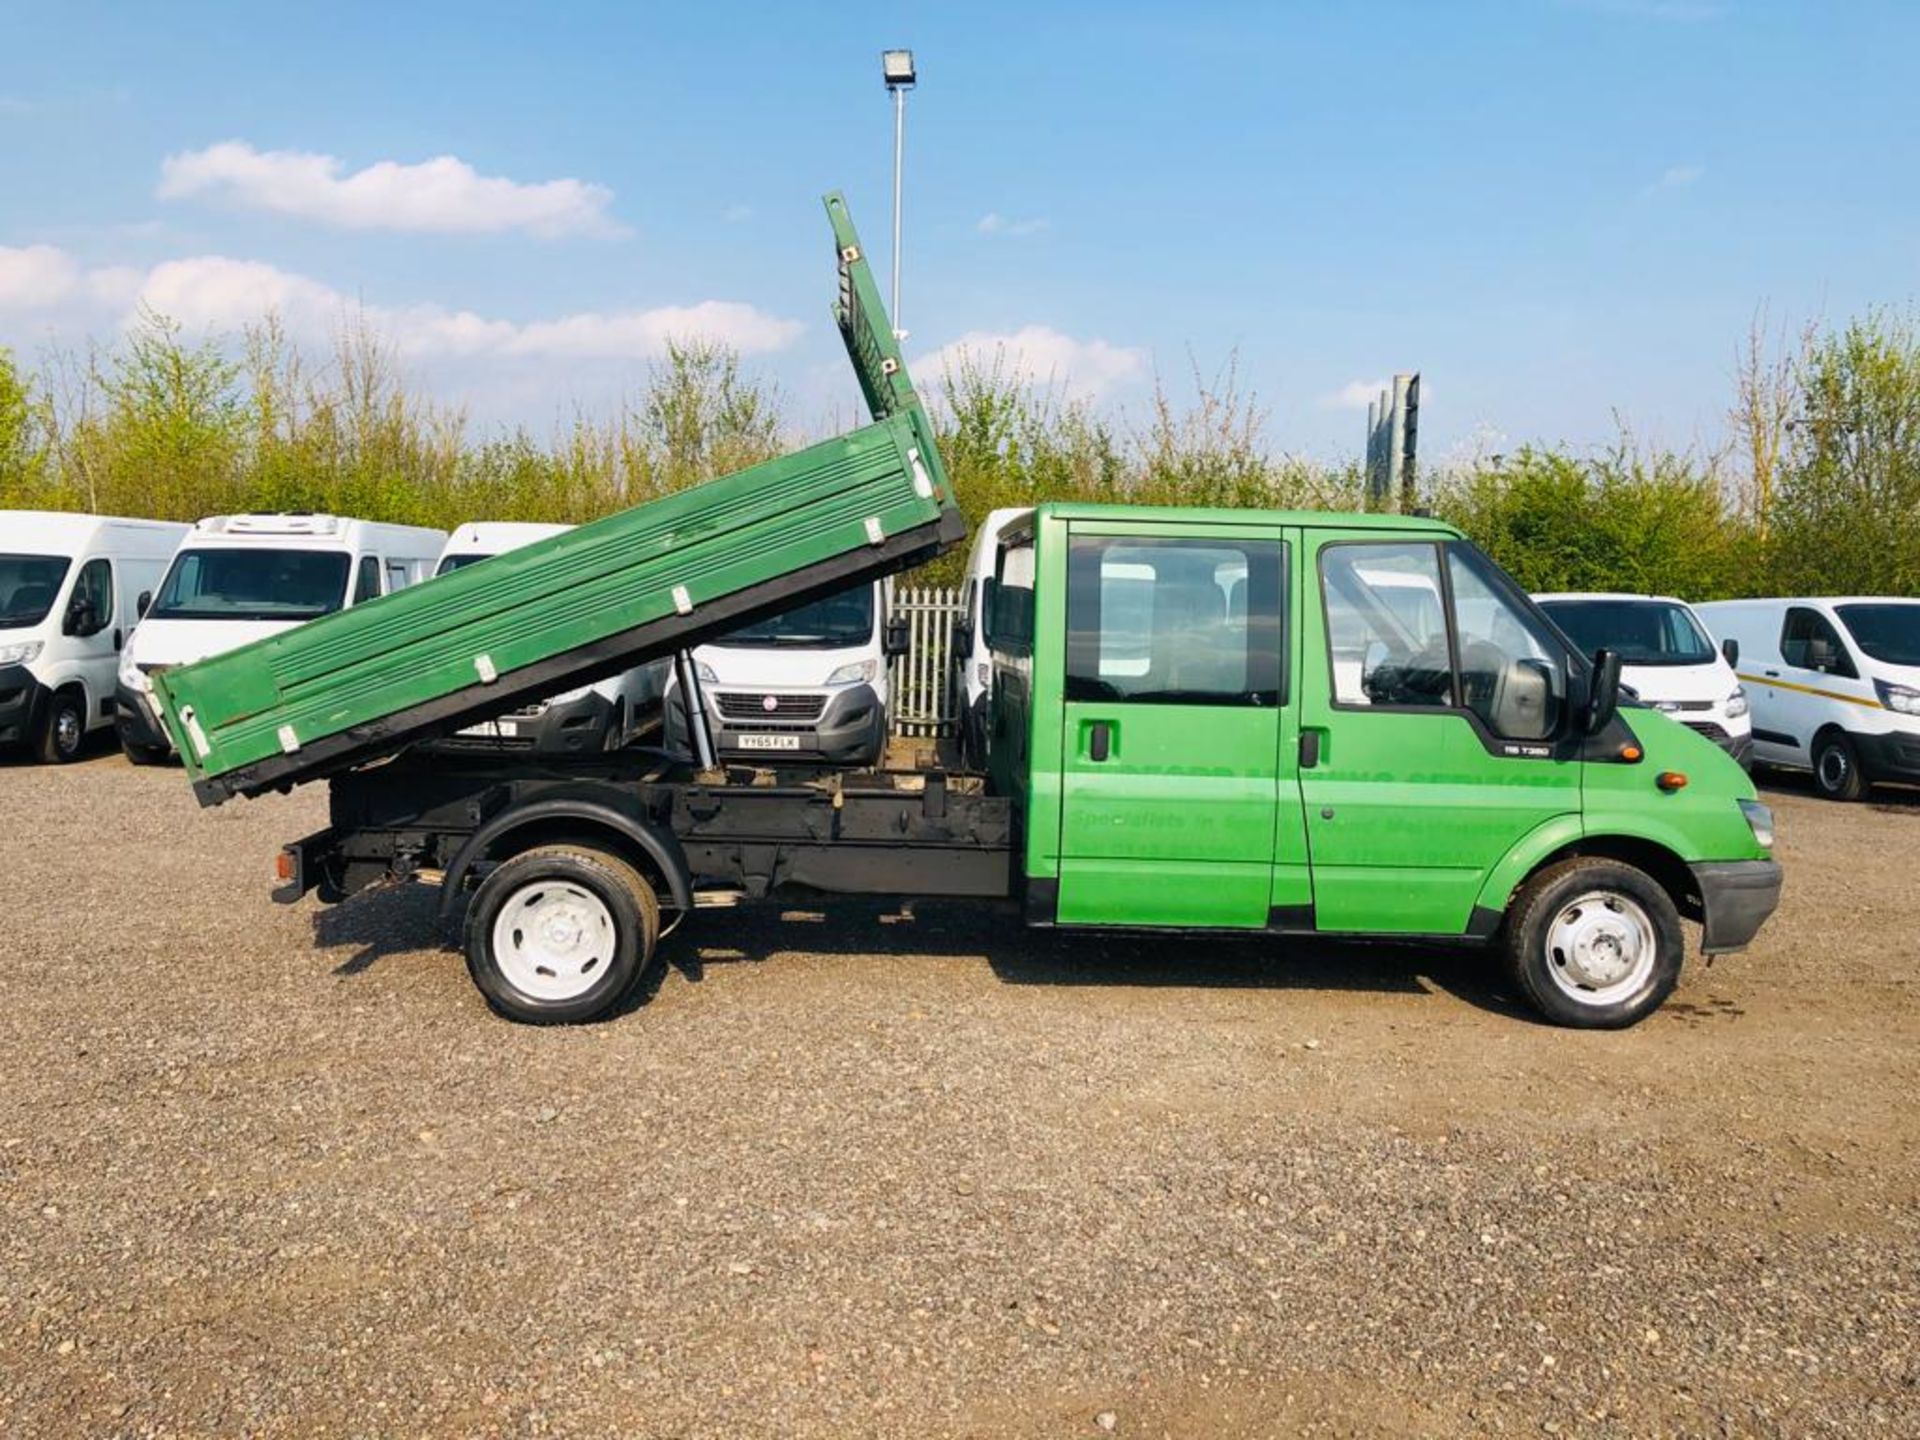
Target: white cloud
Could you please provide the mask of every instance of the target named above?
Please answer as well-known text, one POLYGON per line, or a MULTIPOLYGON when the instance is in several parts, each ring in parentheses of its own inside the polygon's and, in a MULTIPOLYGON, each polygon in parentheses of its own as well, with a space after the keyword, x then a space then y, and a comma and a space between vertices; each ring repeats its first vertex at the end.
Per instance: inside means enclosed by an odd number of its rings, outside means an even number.
POLYGON ((927 378, 971 365, 992 369, 1020 383, 1059 386, 1068 397, 1093 400, 1114 386, 1139 378, 1148 370, 1149 358, 1145 349, 1116 346, 1099 339, 1081 341, 1045 326, 1034 325, 1009 333, 970 332, 914 361, 911 368, 927 378))
POLYGON ((348 174, 338 157, 302 151, 261 151, 237 139, 166 157, 157 193, 163 200, 212 195, 242 206, 347 228, 439 232, 496 232, 520 229, 543 237, 571 233, 620 233, 621 229, 606 213, 613 194, 607 187, 569 178, 527 184, 483 175, 457 157, 441 156, 412 165, 383 160, 348 174))
POLYGON ((1667 168, 1653 185, 1653 189, 1677 189, 1692 185, 1704 176, 1705 168, 1699 165, 1685 164, 1671 166, 1667 168))
POLYGON ((55 247, 44 245, 23 247, 0 247, 0 309, 42 309, 57 306, 71 298, 84 282, 82 267, 69 255, 55 247))
POLYGON ((347 321, 358 318, 405 353, 422 357, 605 360, 644 358, 659 354, 670 339, 699 338, 723 341, 746 355, 783 349, 801 333, 802 325, 741 302, 715 300, 641 310, 577 313, 550 319, 517 322, 434 305, 390 306, 361 302, 317 280, 261 262, 212 255, 171 260, 144 271, 123 267, 88 269, 55 247, 0 248, 0 311, 66 308, 99 319, 117 316, 124 320, 142 305, 196 330, 234 331, 273 314, 297 338, 322 341, 347 321))
POLYGON ((1348 382, 1337 390, 1321 396, 1318 402, 1320 408, 1350 410, 1364 410, 1378 399, 1383 390, 1390 390, 1391 383, 1389 379, 1369 380, 1354 379, 1348 382))
POLYGON ((1049 228, 1051 222, 1043 217, 1019 219, 1002 216, 997 212, 989 212, 976 223, 976 230, 983 234, 1019 237, 1038 233, 1049 228))

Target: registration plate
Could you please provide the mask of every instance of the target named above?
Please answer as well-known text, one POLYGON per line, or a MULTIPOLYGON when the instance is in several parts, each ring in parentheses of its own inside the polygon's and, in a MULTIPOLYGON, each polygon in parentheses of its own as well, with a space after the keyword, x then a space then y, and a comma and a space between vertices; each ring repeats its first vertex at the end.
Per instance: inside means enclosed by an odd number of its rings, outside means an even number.
POLYGON ((516 738, 520 732, 516 722, 504 720, 483 723, 463 728, 456 733, 461 736, 492 739, 497 738, 516 738))
POLYGON ((800 749, 800 736, 796 734, 742 734, 735 738, 738 749, 766 751, 796 751, 800 749))

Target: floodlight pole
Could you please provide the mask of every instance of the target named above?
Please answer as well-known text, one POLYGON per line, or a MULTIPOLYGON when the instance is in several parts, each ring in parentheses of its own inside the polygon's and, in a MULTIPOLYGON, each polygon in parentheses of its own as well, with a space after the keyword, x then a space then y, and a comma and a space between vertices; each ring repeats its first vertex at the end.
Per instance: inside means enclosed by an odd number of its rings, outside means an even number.
POLYGON ((893 83, 890 87, 894 101, 894 143, 891 272, 891 313, 895 340, 905 340, 906 332, 901 323, 900 294, 901 266, 903 160, 906 86, 893 83))

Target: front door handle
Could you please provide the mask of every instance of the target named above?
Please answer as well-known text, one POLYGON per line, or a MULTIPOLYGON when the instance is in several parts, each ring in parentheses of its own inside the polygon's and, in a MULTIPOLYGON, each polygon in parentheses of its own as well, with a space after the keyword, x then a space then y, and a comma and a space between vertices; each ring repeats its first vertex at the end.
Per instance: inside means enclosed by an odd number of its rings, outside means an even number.
POLYGON ((1775 670, 1767 670, 1763 673, 1769 678, 1779 678, 1779 672, 1775 670))
POLYGON ((123 637, 122 630, 116 626, 113 633, 113 648, 116 653, 121 651, 123 644, 123 637))
POLYGON ((1300 770, 1314 769, 1319 764, 1321 752, 1321 732, 1315 728, 1306 728, 1301 731, 1299 737, 1298 762, 1300 770))
POLYGON ((1097 763, 1104 762, 1108 759, 1111 752, 1111 725, 1103 720, 1091 723, 1088 739, 1088 751, 1090 760, 1097 763))

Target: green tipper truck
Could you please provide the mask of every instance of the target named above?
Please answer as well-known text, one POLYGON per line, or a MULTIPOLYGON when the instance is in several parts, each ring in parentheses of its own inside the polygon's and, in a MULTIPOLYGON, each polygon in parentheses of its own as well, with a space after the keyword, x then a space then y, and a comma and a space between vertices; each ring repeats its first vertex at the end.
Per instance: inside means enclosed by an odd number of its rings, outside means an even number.
MULTIPOLYGON (((1622 1027, 1655 1010, 1678 980, 1687 919, 1698 923, 1707 954, 1744 947, 1779 901, 1769 814, 1738 765, 1711 743, 1655 711, 1621 701, 1616 656, 1583 657, 1495 564, 1451 528, 1427 518, 1045 504, 1003 533, 982 612, 994 669, 985 773, 723 774, 653 751, 567 759, 439 754, 398 744, 483 705, 459 673, 395 694, 390 721, 377 691, 348 705, 360 749, 324 753, 296 729, 299 749, 241 761, 241 791, 331 774, 331 825, 282 851, 276 899, 339 901, 371 885, 413 879, 440 885, 445 916, 461 916, 471 976, 499 1012, 528 1022, 586 1021, 615 1007, 648 967, 660 935, 705 911, 785 892, 968 897, 1017 904, 1029 926, 1134 929, 1174 934, 1359 935, 1488 946, 1547 1018, 1576 1027, 1622 1027), (459 681, 457 705, 420 694, 459 681)), ((938 500, 915 528, 919 549, 951 543, 938 462, 875 296, 867 295, 855 366, 892 387, 875 413, 915 416, 912 439, 938 500)), ((620 630, 617 658, 602 639, 540 653, 541 683, 574 683, 592 668, 697 637, 698 608, 620 630)), ((882 542, 800 561, 791 584, 855 583, 903 562, 882 542)), ((679 498, 678 524, 698 529, 712 502, 745 506, 735 476, 679 498)), ((326 620, 343 655, 373 635, 384 601, 326 620)), ((247 721, 270 735, 286 714, 330 712, 318 686, 247 721)), ((476 619, 461 644, 500 656, 513 625, 476 619)), ((192 667, 169 678, 170 723, 204 692, 192 667)), ((583 588, 626 560, 614 544, 567 572, 583 588)), ((649 537, 659 502, 602 523, 607 533, 649 537)), ((843 286, 869 287, 848 230, 840 235, 843 286)), ((764 607, 784 581, 769 570, 747 587, 764 607)), ((379 632, 395 648, 415 637, 397 620, 379 632)), ((420 625, 441 625, 439 608, 417 604, 420 625)))

